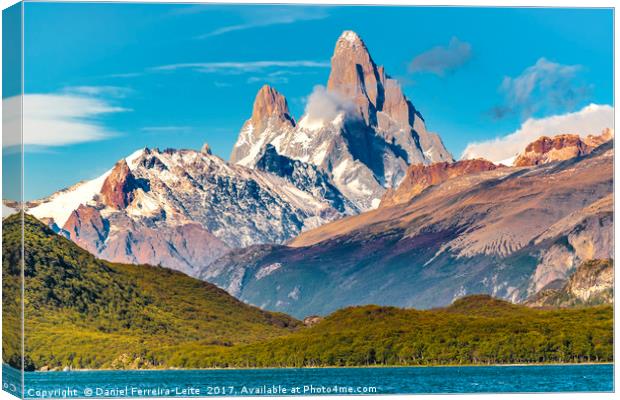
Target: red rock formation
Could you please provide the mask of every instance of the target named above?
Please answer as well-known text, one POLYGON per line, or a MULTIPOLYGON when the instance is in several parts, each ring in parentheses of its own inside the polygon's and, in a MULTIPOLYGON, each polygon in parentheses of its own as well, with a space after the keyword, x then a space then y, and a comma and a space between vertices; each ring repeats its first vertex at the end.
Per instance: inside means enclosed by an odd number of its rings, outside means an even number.
POLYGON ((570 134, 564 134, 551 137, 543 136, 528 145, 523 153, 518 156, 513 165, 518 167, 539 165, 555 161, 565 160, 571 158, 588 154, 592 151, 593 147, 586 144, 578 135, 570 134))
POLYGON ((102 202, 106 205, 113 208, 120 209, 127 207, 133 199, 133 190, 139 186, 136 180, 128 166, 125 159, 122 159, 116 164, 111 172, 104 182, 101 189, 101 193, 102 202))
POLYGON ((436 163, 426 166, 421 164, 417 164, 410 166, 405 177, 397 189, 387 191, 381 200, 380 207, 385 207, 407 202, 414 198, 427 188, 431 186, 437 185, 450 179, 460 176, 493 170, 500 167, 484 159, 474 159, 472 160, 463 160, 453 163, 444 162, 436 163))
POLYGON ((588 135, 583 141, 588 145, 593 147, 597 147, 602 144, 614 138, 614 131, 609 128, 605 128, 600 135, 588 135))

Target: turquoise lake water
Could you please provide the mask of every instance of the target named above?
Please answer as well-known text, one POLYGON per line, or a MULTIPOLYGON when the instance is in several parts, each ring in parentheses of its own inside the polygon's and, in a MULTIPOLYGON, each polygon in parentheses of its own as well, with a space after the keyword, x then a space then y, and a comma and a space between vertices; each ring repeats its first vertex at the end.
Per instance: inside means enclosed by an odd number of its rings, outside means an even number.
MULTIPOLYGON (((385 368, 267 369, 253 370, 179 370, 157 371, 82 371, 60 372, 31 372, 25 374, 25 396, 31 398, 136 397, 223 396, 266 395, 368 394, 482 393, 489 392, 613 392, 613 365, 601 365, 491 366, 487 367, 419 367, 385 368)), ((3 388, 8 391, 19 391, 20 372, 3 365, 3 388)))

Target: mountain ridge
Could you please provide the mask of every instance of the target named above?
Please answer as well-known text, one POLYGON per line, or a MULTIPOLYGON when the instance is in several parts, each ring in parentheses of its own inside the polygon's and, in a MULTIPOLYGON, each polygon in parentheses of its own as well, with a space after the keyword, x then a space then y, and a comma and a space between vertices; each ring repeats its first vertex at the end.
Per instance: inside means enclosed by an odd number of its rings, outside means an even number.
POLYGON ((497 168, 487 171, 459 176, 428 188, 407 202, 344 218, 303 233, 283 246, 257 246, 229 253, 210 266, 204 278, 230 290, 245 301, 301 317, 312 314, 325 314, 343 306, 373 302, 380 304, 420 308, 429 308, 449 304, 453 299, 469 293, 486 293, 515 302, 522 301, 554 279, 568 276, 580 263, 589 259, 613 257, 613 204, 611 197, 613 183, 613 140, 598 147, 588 155, 532 167, 497 168))

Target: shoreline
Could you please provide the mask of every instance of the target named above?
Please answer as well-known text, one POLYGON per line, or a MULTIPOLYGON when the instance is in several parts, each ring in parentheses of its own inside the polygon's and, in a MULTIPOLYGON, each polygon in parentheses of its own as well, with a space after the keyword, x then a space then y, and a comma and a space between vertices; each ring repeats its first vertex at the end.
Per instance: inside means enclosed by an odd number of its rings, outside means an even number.
MULTIPOLYGON (((96 369, 72 369, 68 371, 57 370, 55 371, 26 371, 25 374, 39 373, 43 374, 47 373, 70 372, 110 372, 114 371, 121 372, 143 372, 188 371, 240 371, 271 370, 291 370, 338 369, 370 369, 379 368, 383 369, 392 368, 448 368, 471 367, 521 367, 544 366, 570 366, 593 365, 612 365, 616 364, 613 362, 594 362, 572 363, 522 363, 500 364, 447 364, 425 365, 379 365, 357 366, 342 366, 290 367, 257 367, 235 368, 160 368, 138 369, 112 369, 108 368, 96 369)), ((3 368, 7 367, 16 371, 21 371, 3 362, 3 368)))

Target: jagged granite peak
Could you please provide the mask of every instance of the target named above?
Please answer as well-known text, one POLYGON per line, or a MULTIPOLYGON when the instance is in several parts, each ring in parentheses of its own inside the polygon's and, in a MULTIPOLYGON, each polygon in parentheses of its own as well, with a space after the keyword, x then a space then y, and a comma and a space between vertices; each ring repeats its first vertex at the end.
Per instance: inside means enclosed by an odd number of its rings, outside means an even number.
POLYGON ((286 98, 276 90, 268 85, 264 85, 257 93, 254 103, 251 117, 244 123, 236 143, 231 153, 230 162, 246 166, 253 166, 260 155, 260 150, 268 143, 285 131, 294 129, 296 124, 294 119, 290 114, 286 98))
POLYGON ((263 128, 262 124, 266 123, 269 119, 274 118, 280 122, 294 126, 296 124, 290 114, 286 98, 275 89, 265 84, 258 92, 254 102, 251 120, 255 127, 259 130, 263 128))
POLYGON ((399 82, 388 75, 383 66, 376 65, 363 41, 355 32, 345 31, 338 40, 331 61, 332 67, 328 82, 328 90, 336 92, 354 103, 360 115, 368 125, 375 127, 386 140, 402 147, 407 153, 409 165, 416 162, 427 163, 442 161, 453 161, 452 155, 448 152, 437 134, 428 132, 423 117, 404 94, 399 82))
POLYGON ((377 104, 383 102, 382 95, 380 91, 380 78, 377 67, 371 57, 366 46, 359 36, 354 31, 345 31, 337 41, 331 61, 331 70, 327 86, 328 90, 337 92, 345 98, 351 100, 356 106, 358 111, 368 124, 375 121, 377 104))
MULTIPOLYGON (((253 168, 269 144, 273 145, 278 154, 316 166, 324 171, 338 190, 361 211, 377 208, 385 189, 395 188, 405 176, 408 165, 418 163, 427 164, 444 161, 452 162, 453 158, 446 149, 438 135, 427 131, 424 119, 405 96, 399 83, 387 75, 383 67, 377 66, 363 41, 355 32, 345 31, 337 41, 332 60, 332 67, 326 90, 315 90, 308 100, 320 102, 321 112, 316 112, 309 106, 297 125, 268 122, 266 129, 259 130, 253 116, 243 126, 231 156, 231 162, 253 168)), ((272 97, 267 92, 257 97, 272 97)))
POLYGON ((452 163, 445 162, 435 163, 430 165, 416 164, 410 166, 406 176, 396 190, 388 190, 385 194, 381 201, 380 207, 385 207, 408 202, 429 187, 440 184, 450 179, 461 176, 493 170, 500 167, 489 161, 484 159, 473 159, 469 160, 463 160, 452 163))

